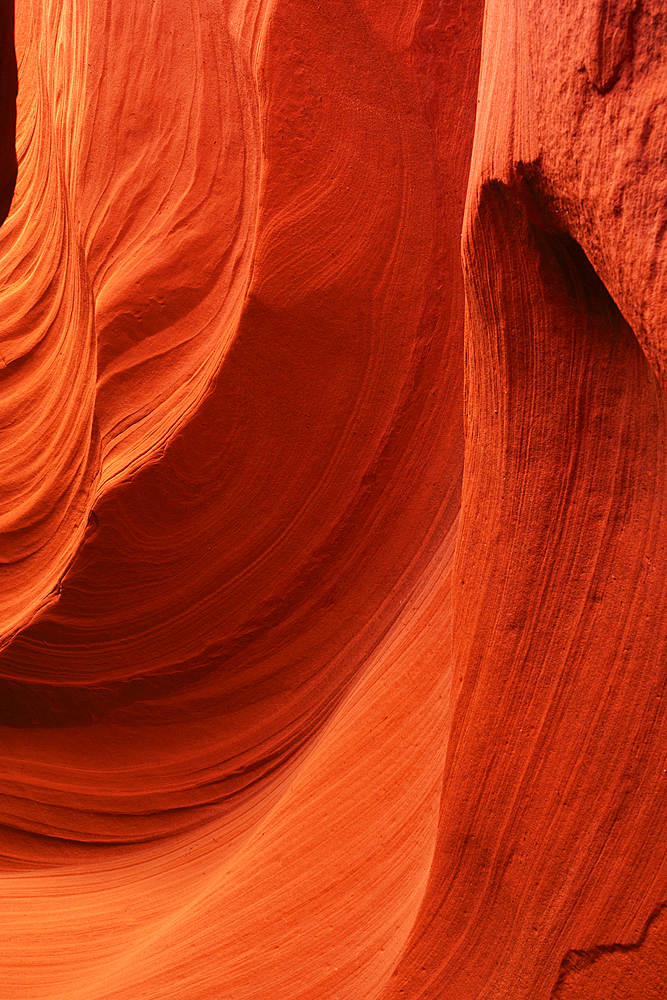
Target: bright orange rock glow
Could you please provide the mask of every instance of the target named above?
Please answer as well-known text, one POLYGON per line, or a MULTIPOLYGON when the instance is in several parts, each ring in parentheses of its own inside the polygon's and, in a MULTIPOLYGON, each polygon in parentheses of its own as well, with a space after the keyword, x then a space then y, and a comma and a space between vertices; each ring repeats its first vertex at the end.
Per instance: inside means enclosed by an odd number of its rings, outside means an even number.
POLYGON ((664 0, 351 0, 18 0, 2 2, 0 55, 0 472, 0 1000, 663 1000, 667 993, 667 305, 667 7, 664 0))

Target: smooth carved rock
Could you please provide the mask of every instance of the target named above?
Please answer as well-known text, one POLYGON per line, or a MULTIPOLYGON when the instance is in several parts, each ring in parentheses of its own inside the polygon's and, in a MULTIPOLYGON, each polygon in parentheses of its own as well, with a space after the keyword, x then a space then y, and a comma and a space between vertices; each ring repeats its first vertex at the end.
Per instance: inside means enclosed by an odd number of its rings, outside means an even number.
POLYGON ((4 3, 0 128, 0 415, 0 997, 15 1000, 427 1000, 640 1000, 665 994, 665 902, 667 898, 666 459, 667 11, 662 0, 474 0, 333 0, 323 5, 286 0, 24 1, 15 9, 4 3))
POLYGON ((5 647, 0 658, 1 785, 0 961, 2 988, 13 997, 271 997, 378 996, 396 965, 421 906, 433 853, 449 714, 450 580, 461 481, 463 285, 458 252, 474 120, 482 9, 474 7, 461 37, 457 9, 427 4, 167 3, 130 5, 35 3, 22 6, 17 24, 19 181, 14 207, 3 229, 5 278, 0 295, 17 387, 33 407, 19 409, 26 433, 13 429, 6 463, 26 504, 17 552, 5 548, 5 647))

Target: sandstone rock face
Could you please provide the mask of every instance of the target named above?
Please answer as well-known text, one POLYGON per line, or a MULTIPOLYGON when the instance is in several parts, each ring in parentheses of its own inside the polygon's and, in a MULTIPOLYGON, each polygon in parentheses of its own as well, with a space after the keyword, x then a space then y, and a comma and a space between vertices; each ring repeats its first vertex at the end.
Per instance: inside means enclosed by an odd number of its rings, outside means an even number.
POLYGON ((4 482, 0 546, 0 996, 16 1000, 211 1000, 492 1000, 641 1000, 667 994, 666 554, 667 172, 665 168, 667 11, 662 0, 472 0, 333 0, 323 5, 284 0, 27 1, 4 6, 0 165, 1 465, 4 482))
POLYGON ((652 940, 650 924, 665 900, 667 795, 665 763, 666 519, 664 357, 664 161, 664 12, 659 4, 641 6, 487 2, 478 112, 463 237, 466 290, 466 462, 453 582, 454 648, 453 711, 435 860, 427 896, 391 997, 643 997, 663 994, 666 961, 658 945, 649 961, 657 987, 642 963, 652 940), (588 972, 579 972, 572 955, 602 956, 588 972))

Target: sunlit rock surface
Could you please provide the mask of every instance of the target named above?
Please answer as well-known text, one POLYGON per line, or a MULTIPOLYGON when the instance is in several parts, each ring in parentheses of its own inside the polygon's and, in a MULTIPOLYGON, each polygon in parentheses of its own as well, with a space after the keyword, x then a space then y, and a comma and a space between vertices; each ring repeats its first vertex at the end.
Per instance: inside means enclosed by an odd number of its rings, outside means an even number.
POLYGON ((0 471, 0 997, 10 1000, 397 1000, 604 1000, 667 994, 667 724, 664 701, 667 613, 665 420, 667 171, 664 162, 667 10, 661 2, 451 0, 153 0, 19 0, 3 6, 0 216, 12 206, 0 230, 0 471))

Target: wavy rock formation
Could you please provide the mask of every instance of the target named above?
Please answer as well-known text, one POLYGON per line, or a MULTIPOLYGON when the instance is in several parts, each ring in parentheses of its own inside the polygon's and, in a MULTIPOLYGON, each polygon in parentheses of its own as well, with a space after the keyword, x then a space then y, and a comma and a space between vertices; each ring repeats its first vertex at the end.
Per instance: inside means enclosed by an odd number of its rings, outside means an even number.
POLYGON ((3 511, 0 526, 0 997, 16 1000, 232 1000, 642 998, 665 994, 666 810, 664 651, 667 641, 665 413, 665 73, 661 59, 667 22, 660 0, 557 4, 530 0, 333 0, 321 5, 286 0, 24 1, 4 14, 0 182, 0 273, 3 511))
POLYGON ((12 426, 6 459, 24 507, 7 529, 5 637, 0 663, 3 778, 0 963, 4 988, 12 997, 339 996, 378 996, 400 956, 421 904, 433 854, 449 712, 450 579, 462 464, 462 288, 458 245, 472 138, 482 10, 458 36, 455 12, 411 4, 223 5, 172 5, 44 4, 36 0, 17 16, 19 185, 2 237, 8 361, 23 406, 7 387, 6 400, 25 423, 22 451, 12 426))

